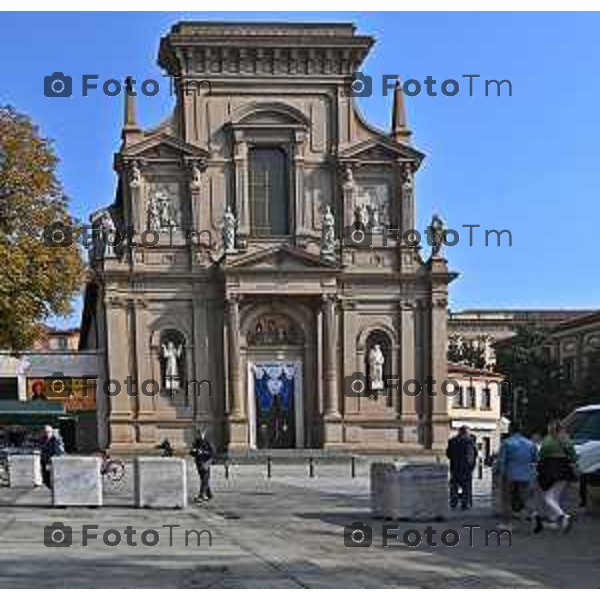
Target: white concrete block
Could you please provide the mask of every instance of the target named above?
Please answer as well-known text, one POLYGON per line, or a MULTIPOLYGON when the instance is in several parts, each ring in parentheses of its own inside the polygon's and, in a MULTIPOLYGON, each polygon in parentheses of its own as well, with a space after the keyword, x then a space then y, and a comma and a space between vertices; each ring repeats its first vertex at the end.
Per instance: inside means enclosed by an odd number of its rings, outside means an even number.
POLYGON ((139 507, 160 508, 184 508, 187 504, 187 482, 186 465, 183 459, 171 457, 139 457, 134 460, 134 491, 135 505, 139 507))
POLYGON ((447 465, 440 463, 373 463, 371 467, 371 502, 374 516, 389 519, 401 519, 415 521, 425 521, 435 519, 445 519, 448 515, 448 470, 447 465))
POLYGON ((52 494, 54 506, 102 506, 102 480, 100 472, 101 461, 99 457, 64 456, 52 458, 52 494))
POLYGON ((9 482, 10 487, 20 487, 31 488, 42 485, 42 478, 40 458, 39 452, 30 454, 12 454, 8 456, 9 482))

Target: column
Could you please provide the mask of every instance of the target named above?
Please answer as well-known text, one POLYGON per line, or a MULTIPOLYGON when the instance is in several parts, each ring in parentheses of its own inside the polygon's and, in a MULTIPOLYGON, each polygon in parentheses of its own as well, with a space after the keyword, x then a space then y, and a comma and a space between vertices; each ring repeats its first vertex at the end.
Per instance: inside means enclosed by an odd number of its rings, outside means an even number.
POLYGON ((431 375, 435 382, 433 389, 437 395, 431 397, 431 443, 432 449, 443 450, 446 446, 449 433, 448 399, 443 390, 443 385, 447 378, 447 286, 442 289, 432 290, 431 316, 431 375))
POLYGON ((105 303, 106 335, 107 339, 106 348, 107 374, 108 380, 102 384, 107 387, 99 391, 100 395, 107 392, 108 399, 111 448, 129 446, 134 440, 132 419, 131 400, 127 394, 126 381, 129 374, 130 355, 127 305, 124 299, 116 297, 109 297, 105 303))
POLYGON ((415 300, 401 300, 400 307, 400 374, 401 419, 403 430, 403 443, 419 443, 418 418, 418 396, 406 394, 403 390, 404 384, 411 391, 415 389, 414 381, 418 379, 416 371, 415 356, 415 300))
POLYGON ((230 296, 227 301, 227 310, 228 320, 227 333, 229 388, 229 412, 228 416, 229 432, 229 448, 246 448, 248 444, 248 426, 246 418, 245 396, 244 383, 245 379, 242 370, 240 335, 239 296, 230 296))
POLYGON ((339 417, 339 398, 337 382, 337 342, 335 316, 335 298, 331 295, 327 295, 323 298, 324 304, 323 318, 324 334, 324 349, 323 353, 324 363, 324 382, 325 404, 325 416, 339 417))
POLYGON ((233 296, 228 299, 228 349, 229 365, 230 387, 230 416, 237 418, 244 418, 245 412, 243 386, 243 380, 241 372, 240 347, 240 330, 239 301, 237 297, 233 296))

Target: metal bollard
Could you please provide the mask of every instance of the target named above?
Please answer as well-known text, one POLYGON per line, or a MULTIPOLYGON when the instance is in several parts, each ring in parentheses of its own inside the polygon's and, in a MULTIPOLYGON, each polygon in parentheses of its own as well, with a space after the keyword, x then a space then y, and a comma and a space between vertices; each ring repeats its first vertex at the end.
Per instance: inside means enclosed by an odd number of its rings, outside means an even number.
POLYGON ((480 458, 479 457, 478 464, 478 479, 483 479, 483 460, 480 458))
POLYGON ((313 457, 309 457, 309 477, 312 478, 314 477, 314 461, 313 457))
POLYGON ((351 455, 351 477, 355 479, 356 473, 355 457, 351 455))
POLYGON ((271 478, 271 458, 269 455, 267 458, 267 478, 271 478))
POLYGON ((229 461, 225 461, 224 465, 225 473, 225 477, 228 481, 229 477, 229 461))

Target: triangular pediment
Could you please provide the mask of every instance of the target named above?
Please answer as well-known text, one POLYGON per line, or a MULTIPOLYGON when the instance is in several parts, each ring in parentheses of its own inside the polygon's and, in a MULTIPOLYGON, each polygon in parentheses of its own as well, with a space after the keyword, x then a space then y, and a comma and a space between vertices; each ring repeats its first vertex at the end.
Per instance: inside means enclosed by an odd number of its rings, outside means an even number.
POLYGON ((159 131, 144 137, 141 141, 130 145, 122 151, 123 158, 148 158, 170 160, 178 160, 185 157, 190 158, 204 159, 208 157, 209 153, 203 149, 185 142, 175 137, 164 131, 159 131))
POLYGON ((344 148, 339 151, 338 155, 341 160, 354 160, 383 162, 390 161, 394 161, 400 158, 420 162, 424 158, 424 154, 412 147, 386 138, 381 137, 360 142, 349 147, 344 148))
POLYGON ((246 252, 240 255, 227 255, 224 266, 225 270, 249 270, 258 272, 263 271, 288 271, 292 270, 301 271, 311 270, 316 268, 329 270, 333 267, 322 262, 319 256, 296 247, 287 245, 271 248, 265 248, 259 249, 253 252, 246 252))

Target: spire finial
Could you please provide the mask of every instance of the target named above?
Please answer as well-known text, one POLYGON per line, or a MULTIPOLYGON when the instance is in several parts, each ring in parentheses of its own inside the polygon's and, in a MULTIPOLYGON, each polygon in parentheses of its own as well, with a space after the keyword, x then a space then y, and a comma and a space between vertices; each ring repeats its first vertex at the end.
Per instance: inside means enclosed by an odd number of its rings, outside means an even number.
POLYGON ((131 75, 125 78, 123 91, 124 97, 124 120, 122 132, 123 145, 127 145, 138 140, 141 134, 141 130, 137 124, 136 109, 136 93, 133 88, 131 75))
POLYGON ((411 133, 407 126, 406 113, 404 101, 404 96, 400 79, 398 79, 395 86, 394 93, 392 113, 392 128, 391 135, 396 141, 400 141, 409 138, 411 133))
POLYGON ((135 101, 136 97, 132 87, 131 76, 127 76, 125 79, 124 99, 125 97, 124 112, 124 129, 137 129, 136 114, 136 106, 135 101))

